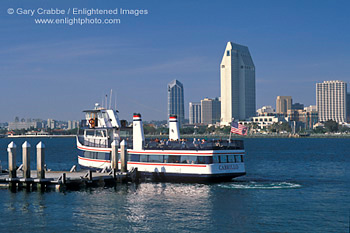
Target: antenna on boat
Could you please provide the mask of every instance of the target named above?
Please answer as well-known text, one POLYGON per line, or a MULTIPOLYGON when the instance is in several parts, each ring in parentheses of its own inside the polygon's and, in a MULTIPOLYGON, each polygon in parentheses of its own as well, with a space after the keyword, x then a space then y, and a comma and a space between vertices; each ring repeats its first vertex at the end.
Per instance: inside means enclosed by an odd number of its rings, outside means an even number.
POLYGON ((109 108, 107 109, 111 109, 112 101, 112 88, 110 92, 110 97, 109 108))
POLYGON ((107 99, 108 97, 107 93, 105 96, 105 109, 107 109, 108 105, 107 99))

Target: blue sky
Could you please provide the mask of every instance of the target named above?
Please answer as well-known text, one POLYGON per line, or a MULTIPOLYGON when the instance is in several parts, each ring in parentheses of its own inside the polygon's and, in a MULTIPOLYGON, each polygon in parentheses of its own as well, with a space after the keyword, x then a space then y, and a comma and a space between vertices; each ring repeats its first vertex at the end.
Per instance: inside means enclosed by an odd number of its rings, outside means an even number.
MULTIPOLYGON (((0 105, 1 111, 0 122, 13 121, 14 117, 35 118, 66 120, 83 118, 81 111, 91 107, 112 89, 117 93, 117 106, 122 118, 130 120, 133 112, 141 112, 144 120, 157 119, 167 119, 167 83, 177 78, 184 84, 186 117, 188 114, 188 101, 199 101, 205 97, 220 97, 220 80, 219 65, 227 42, 230 41, 248 46, 256 67, 256 80, 257 108, 266 105, 275 105, 276 95, 291 95, 294 102, 300 102, 306 105, 315 104, 315 83, 327 80, 342 80, 349 83, 350 75, 348 67, 350 60, 350 17, 348 12, 350 2, 346 1, 220 1, 178 1, 86 0, 82 1, 42 0, 30 1, 2 0, 0 7, 0 105), (121 19, 121 25, 35 25, 33 17, 6 13, 8 8, 36 9, 40 8, 89 8, 112 9, 116 8, 135 9, 147 9, 150 14, 142 16, 112 16, 121 19)), ((49 15, 45 18, 57 18, 49 15)))

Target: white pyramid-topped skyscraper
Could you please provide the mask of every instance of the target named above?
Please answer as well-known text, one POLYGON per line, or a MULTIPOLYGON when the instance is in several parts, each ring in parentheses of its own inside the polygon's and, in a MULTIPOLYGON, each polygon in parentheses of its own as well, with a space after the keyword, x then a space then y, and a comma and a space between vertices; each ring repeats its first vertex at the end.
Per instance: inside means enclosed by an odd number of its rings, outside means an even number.
POLYGON ((230 42, 228 42, 220 65, 221 83, 221 125, 229 125, 233 118, 237 120, 244 120, 256 115, 256 104, 255 81, 255 67, 249 51, 248 47, 230 42))

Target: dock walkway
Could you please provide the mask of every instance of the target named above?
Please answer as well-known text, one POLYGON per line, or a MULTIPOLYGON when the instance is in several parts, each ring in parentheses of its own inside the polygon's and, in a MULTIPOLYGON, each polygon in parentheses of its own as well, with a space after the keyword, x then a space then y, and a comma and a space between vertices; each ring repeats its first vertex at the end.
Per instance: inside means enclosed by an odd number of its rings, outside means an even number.
POLYGON ((76 171, 72 172, 68 171, 45 171, 45 178, 37 178, 37 171, 32 170, 30 174, 30 178, 23 178, 23 171, 17 171, 16 178, 10 178, 8 173, 0 173, 0 186, 5 187, 9 187, 12 189, 18 189, 25 188, 30 190, 41 189, 47 190, 45 189, 68 190, 66 189, 76 190, 88 187, 97 187, 112 186, 118 183, 138 182, 138 178, 137 169, 130 172, 124 172, 116 171, 114 175, 112 171, 106 173, 87 171, 76 171))

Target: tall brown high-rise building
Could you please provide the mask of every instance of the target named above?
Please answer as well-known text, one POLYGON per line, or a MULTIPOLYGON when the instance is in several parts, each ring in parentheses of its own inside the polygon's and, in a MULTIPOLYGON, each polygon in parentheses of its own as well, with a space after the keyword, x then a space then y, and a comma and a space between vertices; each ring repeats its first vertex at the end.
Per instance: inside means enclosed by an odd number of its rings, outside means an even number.
POLYGON ((287 114, 287 111, 292 109, 292 97, 290 96, 277 96, 276 103, 276 113, 283 114, 287 114))

